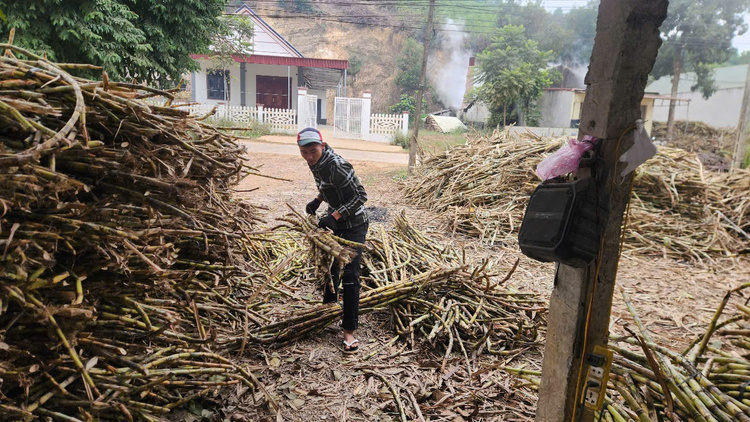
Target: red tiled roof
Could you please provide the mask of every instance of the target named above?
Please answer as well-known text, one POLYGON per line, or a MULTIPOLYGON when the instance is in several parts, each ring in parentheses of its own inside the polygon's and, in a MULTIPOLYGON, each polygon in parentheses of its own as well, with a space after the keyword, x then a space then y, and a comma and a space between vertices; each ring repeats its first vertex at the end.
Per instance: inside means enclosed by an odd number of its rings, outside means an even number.
MULTIPOLYGON (((246 56, 238 55, 233 56, 235 62, 243 62, 261 64, 292 66, 309 67, 335 69, 343 70, 349 68, 349 63, 347 60, 325 59, 308 58, 286 57, 275 56, 255 55, 246 56)), ((194 54, 190 56, 194 59, 207 59, 211 56, 194 54)))

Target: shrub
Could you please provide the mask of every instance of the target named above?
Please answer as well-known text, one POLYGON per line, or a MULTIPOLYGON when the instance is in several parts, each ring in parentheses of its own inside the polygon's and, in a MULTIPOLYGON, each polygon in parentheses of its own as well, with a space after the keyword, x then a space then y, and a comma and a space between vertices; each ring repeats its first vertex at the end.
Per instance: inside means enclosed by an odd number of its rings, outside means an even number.
POLYGON ((396 145, 401 147, 404 149, 409 149, 410 141, 410 139, 408 135, 404 135, 400 133, 394 136, 394 138, 391 143, 392 145, 396 145))
MULTIPOLYGON (((416 98, 412 96, 405 94, 401 94, 399 103, 392 105, 389 109, 391 113, 401 113, 407 111, 413 116, 416 110, 416 98)), ((423 97, 422 104, 422 112, 423 116, 426 116, 427 107, 427 103, 423 97)))

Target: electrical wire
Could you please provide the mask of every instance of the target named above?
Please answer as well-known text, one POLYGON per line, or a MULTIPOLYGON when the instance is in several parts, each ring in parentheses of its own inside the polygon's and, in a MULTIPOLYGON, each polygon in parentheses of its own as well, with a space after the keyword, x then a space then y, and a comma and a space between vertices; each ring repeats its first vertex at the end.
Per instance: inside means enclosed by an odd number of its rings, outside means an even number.
MULTIPOLYGON (((585 354, 588 347, 588 339, 592 313, 594 300, 603 256, 602 252, 604 247, 605 237, 603 231, 599 250, 593 282, 591 294, 588 300, 586 320, 584 331, 583 351, 584 355, 581 359, 576 385, 575 394, 575 404, 572 415, 571 421, 575 422, 575 418, 579 404, 579 394, 585 361, 585 354)), ((614 156, 619 158, 619 152, 622 141, 627 134, 636 129, 636 125, 631 125, 620 136, 616 144, 614 156)), ((613 286, 616 280, 617 269, 622 251, 622 245, 624 241, 624 233, 628 226, 624 226, 622 231, 618 249, 618 256, 614 273, 613 286)), ((610 202, 614 193, 615 185, 615 177, 613 174, 610 179, 609 194, 610 202)), ((634 178, 632 178, 628 195, 628 204, 625 210, 629 212, 630 198, 634 184, 634 178)), ((607 171, 612 171, 616 170, 616 164, 614 168, 607 171)))
MULTIPOLYGON (((277 13, 258 13, 260 17, 271 19, 313 19, 327 22, 385 28, 392 28, 418 30, 425 29, 421 26, 417 26, 406 24, 394 24, 354 21, 350 19, 370 19, 414 18, 413 14, 359 14, 355 15, 341 14, 335 15, 329 14, 321 15, 299 14, 280 14, 277 9, 257 8, 257 10, 277 13)), ((697 49, 705 49, 723 47, 731 42, 719 40, 708 40, 697 37, 689 37, 679 40, 662 39, 664 45, 680 45, 697 49)), ((469 24, 463 23, 461 29, 446 28, 444 23, 438 23, 435 32, 456 32, 477 35, 496 35, 498 28, 487 28, 495 23, 487 20, 484 25, 469 24), (471 30, 476 28, 484 30, 471 30)), ((589 41, 593 43, 594 39, 580 37, 578 41, 589 41)), ((506 13, 504 14, 521 17, 525 15, 519 14, 506 13)), ((733 43, 737 45, 750 45, 750 43, 733 43)), ((461 11, 467 7, 460 7, 461 11)))

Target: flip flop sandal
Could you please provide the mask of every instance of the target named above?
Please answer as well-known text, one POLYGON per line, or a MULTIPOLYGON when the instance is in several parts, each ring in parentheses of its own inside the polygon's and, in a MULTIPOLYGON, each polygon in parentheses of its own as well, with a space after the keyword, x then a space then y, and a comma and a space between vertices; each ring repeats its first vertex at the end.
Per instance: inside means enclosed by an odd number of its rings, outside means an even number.
POLYGON ((359 340, 355 339, 350 342, 344 341, 343 340, 344 345, 343 349, 344 353, 354 353, 358 352, 359 346, 359 340))

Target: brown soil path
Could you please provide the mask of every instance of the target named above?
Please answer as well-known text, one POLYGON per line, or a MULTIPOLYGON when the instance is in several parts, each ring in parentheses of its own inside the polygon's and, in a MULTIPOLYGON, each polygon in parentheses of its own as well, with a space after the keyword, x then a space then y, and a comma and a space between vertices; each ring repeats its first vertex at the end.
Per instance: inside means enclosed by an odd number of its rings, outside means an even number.
MULTIPOLYGON (((330 126, 321 126, 316 127, 321 133, 325 142, 332 146, 335 149, 342 149, 362 151, 384 152, 395 153, 403 155, 405 152, 400 146, 392 145, 388 143, 380 142, 366 141, 358 139, 343 139, 334 137, 334 129, 330 126)), ((286 135, 274 134, 262 136, 254 140, 269 143, 289 145, 296 145, 296 135, 286 135)))
MULTIPOLYGON (((377 162, 404 165, 408 165, 408 154, 402 153, 384 152, 368 150, 356 150, 337 148, 336 146, 332 146, 337 153, 349 161, 362 161, 377 162)), ((261 153, 281 155, 294 156, 303 164, 299 155, 299 150, 295 143, 293 144, 279 144, 251 141, 243 141, 243 145, 247 148, 249 154, 261 153)))

